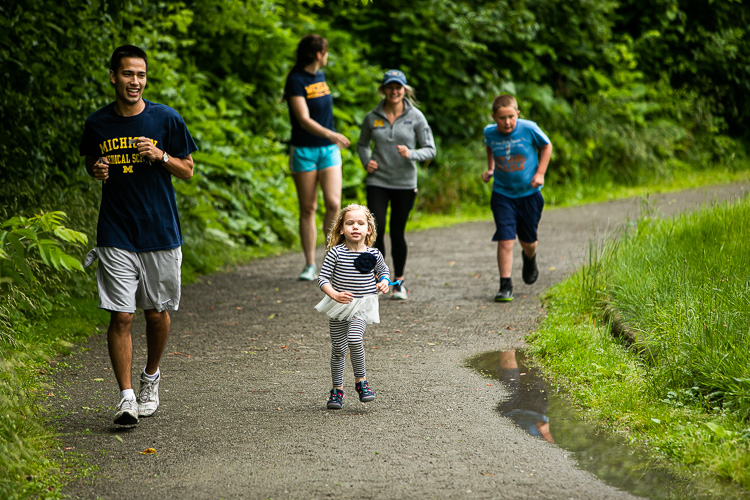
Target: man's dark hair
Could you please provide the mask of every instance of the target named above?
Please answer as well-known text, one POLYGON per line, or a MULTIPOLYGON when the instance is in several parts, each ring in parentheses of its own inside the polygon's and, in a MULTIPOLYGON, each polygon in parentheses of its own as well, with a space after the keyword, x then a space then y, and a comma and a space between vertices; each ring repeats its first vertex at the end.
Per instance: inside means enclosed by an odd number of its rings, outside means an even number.
POLYGON ((148 60, 146 52, 138 47, 133 45, 124 45, 115 49, 111 57, 110 64, 110 70, 116 73, 120 66, 122 58, 140 58, 144 60, 146 64, 146 69, 148 69, 148 60))

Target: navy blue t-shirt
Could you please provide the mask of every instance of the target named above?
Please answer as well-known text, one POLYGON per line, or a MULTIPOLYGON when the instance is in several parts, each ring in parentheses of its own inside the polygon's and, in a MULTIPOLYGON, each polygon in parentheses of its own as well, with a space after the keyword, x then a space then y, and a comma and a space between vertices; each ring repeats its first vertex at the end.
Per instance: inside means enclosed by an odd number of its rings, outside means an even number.
POLYGON ((314 75, 303 70, 292 70, 287 78, 283 96, 287 101, 292 129, 291 145, 298 147, 314 147, 327 146, 333 144, 328 139, 314 135, 307 131, 301 126, 289 104, 289 96, 301 96, 305 98, 308 107, 310 118, 325 128, 335 131, 333 112, 333 99, 323 73, 319 71, 314 75))
POLYGON ((87 119, 79 150, 81 156, 106 157, 109 161, 109 178, 103 182, 101 203, 97 229, 97 247, 114 247, 135 252, 146 252, 171 249, 181 246, 183 242, 174 189, 171 180, 171 175, 160 162, 149 163, 147 159, 141 158, 135 145, 128 145, 129 139, 144 137, 152 139, 156 147, 166 152, 171 156, 184 159, 197 149, 181 116, 170 107, 144 100, 145 108, 139 115, 124 117, 116 114, 112 103, 91 114, 87 119))

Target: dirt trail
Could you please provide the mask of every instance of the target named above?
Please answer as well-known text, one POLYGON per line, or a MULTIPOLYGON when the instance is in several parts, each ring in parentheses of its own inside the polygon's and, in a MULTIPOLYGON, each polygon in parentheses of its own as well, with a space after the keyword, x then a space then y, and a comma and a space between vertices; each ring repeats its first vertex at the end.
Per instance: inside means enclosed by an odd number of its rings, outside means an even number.
MULTIPOLYGON (((162 365, 161 407, 155 415, 126 430, 111 423, 110 409, 116 402, 116 385, 109 365, 104 331, 92 338, 82 351, 64 360, 72 367, 57 372, 50 409, 57 414, 65 454, 77 454, 99 469, 90 477, 72 482, 65 491, 75 498, 209 498, 379 498, 626 499, 634 496, 610 487, 577 467, 568 452, 522 431, 495 410, 506 393, 503 386, 465 367, 466 358, 487 351, 519 348, 544 314, 538 295, 583 264, 591 241, 607 237, 642 210, 643 200, 633 199, 568 209, 548 210, 541 221, 538 259, 541 273, 537 283, 528 287, 521 282, 519 246, 514 264, 515 301, 502 305, 492 301, 498 282, 491 221, 409 234, 410 253, 407 271, 410 299, 402 303, 381 297, 381 324, 368 326, 366 338, 368 377, 378 399, 365 405, 356 400, 349 364, 345 376, 346 401, 342 411, 326 410, 325 403, 330 382, 328 321, 312 308, 322 296, 315 284, 295 281, 303 260, 297 253, 257 261, 232 273, 208 276, 185 288, 180 311, 172 315, 172 331, 162 365), (153 447, 157 454, 139 453, 153 447)), ((649 202, 658 214, 670 215, 715 200, 742 197, 749 184, 710 188, 652 197, 649 202)), ((134 326, 134 373, 145 364, 144 322, 139 315, 134 326)))

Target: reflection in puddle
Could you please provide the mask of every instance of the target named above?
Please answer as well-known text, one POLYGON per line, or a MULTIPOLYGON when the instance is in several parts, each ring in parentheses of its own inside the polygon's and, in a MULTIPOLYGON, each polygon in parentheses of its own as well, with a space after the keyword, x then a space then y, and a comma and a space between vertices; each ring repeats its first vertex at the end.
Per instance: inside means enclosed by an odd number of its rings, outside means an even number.
POLYGON ((714 485, 711 492, 696 493, 699 488, 672 475, 652 462, 646 454, 629 445, 624 438, 602 432, 593 425, 577 416, 572 406, 561 396, 548 390, 538 368, 526 365, 523 351, 512 351, 490 352, 472 358, 469 363, 473 368, 486 375, 503 382, 510 393, 510 398, 499 403, 498 411, 530 434, 554 443, 571 452, 581 468, 594 474, 609 485, 642 497, 653 499, 744 498, 743 492, 731 486, 721 487, 719 492, 714 485))
POLYGON ((511 394, 510 398, 500 403, 498 409, 503 415, 513 420, 515 424, 527 431, 531 435, 541 437, 550 442, 555 442, 550 433, 549 419, 546 415, 549 403, 545 383, 535 367, 526 367, 518 362, 523 362, 522 354, 518 353, 519 361, 515 350, 496 353, 489 353, 491 358, 495 358, 499 372, 498 378, 504 382, 511 394))

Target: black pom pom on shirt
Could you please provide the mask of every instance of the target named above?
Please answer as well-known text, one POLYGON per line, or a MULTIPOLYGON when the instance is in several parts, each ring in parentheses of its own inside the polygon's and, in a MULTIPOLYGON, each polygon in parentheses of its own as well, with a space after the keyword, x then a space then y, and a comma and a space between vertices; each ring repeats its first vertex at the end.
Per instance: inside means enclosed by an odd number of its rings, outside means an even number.
POLYGON ((354 259, 353 263, 355 267, 360 273, 365 274, 369 273, 373 271, 377 261, 375 257, 371 253, 367 252, 362 252, 358 257, 354 259))

